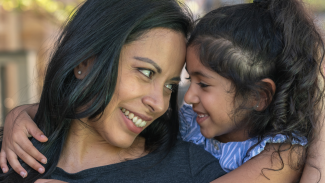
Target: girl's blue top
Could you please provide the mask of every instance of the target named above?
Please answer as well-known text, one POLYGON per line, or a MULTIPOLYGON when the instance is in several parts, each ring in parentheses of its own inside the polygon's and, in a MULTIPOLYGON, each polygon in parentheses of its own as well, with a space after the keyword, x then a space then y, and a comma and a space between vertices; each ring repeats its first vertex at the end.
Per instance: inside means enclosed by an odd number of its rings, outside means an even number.
MULTIPOLYGON (((234 142, 222 143, 217 140, 213 139, 208 139, 203 136, 200 131, 200 128, 196 121, 197 114, 193 111, 191 105, 184 104, 180 111, 180 132, 181 138, 185 141, 191 142, 198 145, 203 148, 210 153, 219 160, 219 162, 224 171, 228 173, 233 170, 240 166, 263 151, 267 143, 281 143, 286 142, 287 138, 285 135, 279 134, 273 137, 268 137, 264 138, 261 142, 248 152, 249 149, 258 142, 258 138, 252 138, 245 141, 239 142, 234 142)), ((297 137, 298 140, 294 140, 290 143, 295 144, 299 144, 303 146, 307 144, 307 139, 303 138, 297 137)))

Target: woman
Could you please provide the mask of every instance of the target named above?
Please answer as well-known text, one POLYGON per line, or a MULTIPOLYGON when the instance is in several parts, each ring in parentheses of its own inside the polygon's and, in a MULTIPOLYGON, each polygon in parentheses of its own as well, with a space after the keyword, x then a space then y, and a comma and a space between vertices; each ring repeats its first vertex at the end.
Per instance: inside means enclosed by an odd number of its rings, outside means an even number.
MULTIPOLYGON (((266 160, 270 160, 271 152, 266 156, 261 156, 264 158, 255 158, 244 164, 239 168, 233 172, 232 172, 228 174, 222 178, 217 180, 218 181, 224 182, 223 178, 230 177, 233 179, 239 179, 243 181, 241 182, 247 182, 258 181, 257 177, 261 174, 261 170, 262 170, 266 169, 268 165, 266 165, 271 163, 266 161, 266 160), (252 167, 256 167, 253 170, 252 167), (252 181, 248 179, 253 179, 252 181), (259 169, 258 165, 259 166, 261 167, 259 169), (253 176, 257 175, 256 176, 256 177, 253 176)), ((283 173, 282 169, 281 171, 271 171, 275 175, 272 176, 277 176, 276 174, 279 173, 279 174, 283 174, 283 173)), ((262 181, 271 182, 266 178, 262 176, 261 182, 262 181)), ((37 138, 37 133, 30 131, 31 134, 37 138)), ((262 13, 262 8, 253 7, 255 8, 253 9, 258 9, 260 13, 261 11, 262 13)), ((268 171, 267 172, 266 177, 270 177, 269 175, 270 171, 268 171)), ((271 178, 271 181, 278 181, 273 178, 271 178)), ((256 6, 254 5, 247 5, 247 7, 250 6, 256 6)), ((285 181, 289 181, 285 177, 285 181)), ((200 84, 195 82, 194 85, 198 84, 200 84)), ((257 7, 260 4, 256 4, 257 7)), ((209 100, 211 101, 211 97, 209 100)), ((33 128, 29 128, 27 129, 31 129, 33 128)), ((22 148, 25 149, 27 148, 22 148)))
POLYGON ((0 182, 32 182, 41 178, 51 178, 69 182, 105 182, 109 180, 116 182, 168 182, 172 181, 183 182, 210 182, 223 174, 218 162, 208 153, 192 144, 183 142, 177 140, 178 129, 177 86, 180 80, 180 74, 185 60, 186 38, 191 26, 191 20, 175 0, 140 0, 136 1, 120 0, 89 0, 82 5, 68 22, 57 42, 55 50, 48 66, 38 110, 34 120, 48 138, 47 143, 40 143, 32 139, 33 145, 48 158, 44 169, 37 172, 23 162, 23 167, 28 171, 17 174, 11 167, 8 173, 0 173, 0 182))

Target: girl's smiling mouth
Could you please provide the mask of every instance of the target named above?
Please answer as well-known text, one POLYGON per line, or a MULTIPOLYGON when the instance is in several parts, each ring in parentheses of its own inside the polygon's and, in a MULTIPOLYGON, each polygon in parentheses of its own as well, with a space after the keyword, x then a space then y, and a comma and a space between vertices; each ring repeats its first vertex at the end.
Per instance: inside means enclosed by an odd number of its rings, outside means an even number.
POLYGON ((206 113, 202 113, 194 110, 195 113, 197 113, 197 117, 196 120, 198 124, 202 123, 204 121, 208 118, 209 118, 209 114, 206 113))

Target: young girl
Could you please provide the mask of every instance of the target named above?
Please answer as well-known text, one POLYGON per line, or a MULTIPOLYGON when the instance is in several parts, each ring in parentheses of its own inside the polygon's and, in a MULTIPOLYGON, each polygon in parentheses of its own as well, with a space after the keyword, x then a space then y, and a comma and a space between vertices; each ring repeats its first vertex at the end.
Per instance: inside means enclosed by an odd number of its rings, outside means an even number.
MULTIPOLYGON (((275 164, 279 161, 280 166, 268 167, 261 171, 270 179, 274 179, 265 169, 286 172, 285 168, 289 165, 293 169, 300 171, 305 163, 306 156, 305 152, 309 145, 315 137, 314 131, 319 115, 319 107, 324 96, 324 89, 319 83, 325 81, 320 68, 324 53, 324 47, 323 42, 315 26, 298 0, 270 0, 268 1, 256 1, 252 4, 244 4, 220 8, 209 13, 199 21, 188 43, 186 67, 190 77, 191 84, 184 98, 185 102, 193 106, 185 105, 181 108, 182 117, 180 131, 183 140, 192 142, 202 147, 218 159, 222 168, 227 172, 232 171, 254 157, 260 158, 266 148, 274 152, 272 159, 275 164), (285 155, 287 150, 289 159, 285 155)), ((290 176, 289 170, 287 174, 283 174, 288 182, 295 180, 296 176, 290 176)))
MULTIPOLYGON (((298 180, 306 158, 306 152, 309 146, 317 136, 316 129, 325 89, 319 83, 324 82, 324 78, 320 68, 324 54, 323 42, 312 20, 298 0, 279 0, 259 1, 255 0, 254 3, 231 6, 220 8, 209 13, 200 20, 191 36, 188 44, 186 68, 190 76, 191 85, 185 96, 185 102, 192 105, 184 105, 181 109, 181 116, 180 133, 183 140, 192 142, 202 147, 218 159, 223 169, 230 173, 216 180, 218 182, 293 182, 298 180)), ((40 156, 34 153, 33 157, 40 156)))

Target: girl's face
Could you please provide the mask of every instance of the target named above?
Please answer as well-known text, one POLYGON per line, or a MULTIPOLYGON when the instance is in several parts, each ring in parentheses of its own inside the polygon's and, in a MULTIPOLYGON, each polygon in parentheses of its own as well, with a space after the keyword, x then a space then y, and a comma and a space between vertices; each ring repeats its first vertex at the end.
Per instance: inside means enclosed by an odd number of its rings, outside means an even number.
POLYGON ((156 28, 143 35, 137 40, 126 45, 122 49, 120 56, 118 78, 115 92, 110 102, 99 121, 89 123, 95 130, 99 138, 104 138, 105 141, 114 146, 124 148, 131 146, 137 135, 155 120, 166 112, 169 106, 169 102, 172 91, 178 84, 180 80, 180 74, 185 61, 186 47, 186 40, 182 33, 176 32, 172 30, 160 28, 156 28))
POLYGON ((185 102, 193 105, 193 110, 198 114, 196 120, 200 127, 201 133, 207 138, 215 138, 221 142, 238 141, 246 140, 244 133, 244 128, 241 128, 233 122, 232 113, 236 106, 234 102, 234 93, 231 85, 231 81, 221 76, 212 70, 204 66, 200 61, 195 48, 190 46, 187 50, 186 63, 186 67, 191 79, 191 83, 189 89, 185 95, 185 102))

